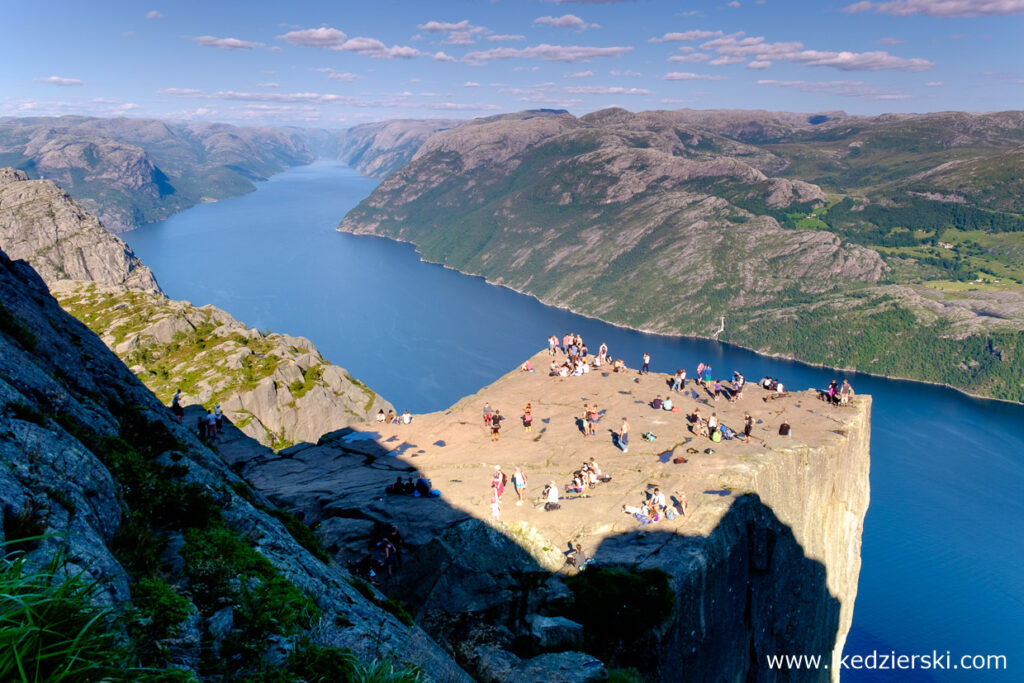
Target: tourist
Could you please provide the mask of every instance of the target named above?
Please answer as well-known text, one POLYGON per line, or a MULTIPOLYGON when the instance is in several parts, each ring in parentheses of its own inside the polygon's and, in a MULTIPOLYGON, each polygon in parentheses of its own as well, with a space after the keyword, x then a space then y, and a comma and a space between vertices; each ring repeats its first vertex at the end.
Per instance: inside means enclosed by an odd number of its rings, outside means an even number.
POLYGON ((502 470, 500 465, 495 465, 491 486, 494 490, 499 503, 503 495, 504 489, 507 482, 507 477, 502 470))
POLYGON ((556 481, 551 480, 545 489, 544 493, 546 497, 546 501, 543 508, 547 511, 550 511, 560 509, 559 498, 556 481))
POLYGON ((704 379, 705 389, 710 392, 712 384, 711 383, 711 375, 712 367, 709 365, 705 365, 704 370, 704 379))
POLYGON ((412 417, 408 409, 406 409, 403 414, 401 419, 402 423, 407 425, 411 423, 412 417))
POLYGON ((742 388, 742 384, 738 379, 734 379, 732 383, 729 399, 730 402, 735 402, 742 397, 741 392, 742 388))
POLYGON ((591 404, 589 413, 586 418, 587 422, 587 434, 590 436, 596 436, 596 426, 599 420, 599 413, 597 404, 591 404))
POLYGON ((673 379, 672 390, 678 392, 682 390, 685 386, 685 378, 686 376, 685 369, 678 369, 673 379))
POLYGON ((625 367, 624 363, 620 357, 614 361, 613 366, 613 372, 618 373, 624 371, 625 367))
POLYGON ((528 360, 523 363, 520 369, 524 372, 533 373, 532 363, 528 360))
POLYGON ((221 404, 217 403, 214 410, 214 415, 216 426, 217 431, 221 433, 223 432, 223 413, 221 409, 221 404))
POLYGON ((552 335, 548 337, 549 348, 549 352, 551 356, 556 356, 558 351, 558 340, 556 335, 552 335))
POLYGON ((485 426, 490 426, 491 420, 493 414, 493 410, 488 401, 483 408, 483 419, 485 426))
POLYGON ((628 448, 629 432, 630 426, 627 418, 623 417, 618 438, 618 443, 621 450, 624 453, 628 452, 628 448))
POLYGON ((425 473, 420 472, 415 485, 413 493, 417 494, 421 497, 431 497, 432 493, 432 485, 430 479, 425 476, 425 473))
POLYGON ((716 380, 714 384, 714 400, 717 401, 719 400, 722 390, 722 385, 720 380, 716 380))
POLYGON ((590 417, 590 409, 588 404, 584 404, 581 417, 579 422, 584 438, 590 435, 589 423, 590 417))
POLYGON ((745 412, 744 415, 744 432, 743 430, 745 444, 750 441, 750 435, 752 430, 753 420, 749 413, 745 412))
POLYGON ((383 409, 380 409, 376 417, 376 421, 379 423, 384 423, 386 418, 383 409))
POLYGON ((210 439, 216 439, 218 431, 217 423, 215 415, 211 412, 207 412, 206 418, 207 422, 207 433, 210 439))
POLYGON ((659 488, 656 486, 651 497, 651 505, 658 510, 664 511, 667 506, 666 496, 661 492, 659 488))
POLYGON ((840 405, 847 405, 853 396, 854 392, 848 380, 844 379, 839 395, 840 397, 840 405))
POLYGON ((602 343, 599 349, 599 356, 602 362, 606 362, 608 354, 608 349, 607 344, 602 342, 602 343))
POLYGON ((579 571, 583 571, 590 561, 587 557, 582 548, 581 544, 577 542, 574 547, 572 543, 570 543, 571 549, 568 555, 566 562, 570 565, 574 567, 579 571))
POLYGON ((524 408, 524 411, 522 419, 524 427, 524 432, 531 432, 532 428, 532 422, 533 418, 532 411, 532 405, 528 402, 524 408))
POLYGON ((788 421, 784 419, 779 428, 779 432, 778 432, 780 436, 791 437, 792 435, 792 429, 788 421))
POLYGON ((180 403, 180 399, 181 393, 179 388, 172 398, 171 409, 172 413, 177 421, 181 424, 184 414, 184 410, 180 403))
POLYGON ((671 397, 666 397, 662 404, 662 409, 671 412, 673 409, 673 403, 671 397))
POLYGON ((393 410, 390 408, 385 419, 386 424, 392 424, 395 422, 396 416, 393 410))
POLYGON ((645 352, 643 355, 643 363, 639 374, 649 374, 650 354, 645 352))
POLYGON ((707 426, 709 434, 709 437, 713 438, 714 434, 718 429, 719 425, 719 421, 715 412, 712 412, 711 416, 707 419, 707 426))
POLYGON ((495 442, 499 440, 500 426, 501 418, 499 410, 495 410, 491 416, 491 441, 495 442))
POLYGON ((651 403, 652 408, 656 410, 661 410, 663 406, 663 401, 659 394, 651 403))
POLYGON ((208 413, 204 412, 198 416, 197 423, 197 428, 200 439, 205 440, 207 437, 207 422, 206 417, 208 413))
POLYGON ((512 478, 513 487, 517 497, 516 505, 520 507, 523 503, 523 493, 527 485, 527 480, 520 466, 516 466, 512 478))

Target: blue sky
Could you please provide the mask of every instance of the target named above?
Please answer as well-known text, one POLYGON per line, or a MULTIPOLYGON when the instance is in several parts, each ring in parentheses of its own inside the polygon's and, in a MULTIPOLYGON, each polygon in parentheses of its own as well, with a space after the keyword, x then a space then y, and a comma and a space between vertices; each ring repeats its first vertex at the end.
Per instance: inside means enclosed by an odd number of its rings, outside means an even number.
POLYGON ((695 2, 651 0, 414 0, 264 2, 104 0, 101 4, 72 1, 6 5, 0 43, 0 116, 81 114, 227 121, 238 123, 344 127, 370 121, 401 118, 472 117, 538 107, 565 108, 578 115, 615 105, 631 110, 735 108, 815 112, 841 109, 856 114, 953 110, 986 111, 1024 108, 1024 0, 820 0, 720 0, 695 2))

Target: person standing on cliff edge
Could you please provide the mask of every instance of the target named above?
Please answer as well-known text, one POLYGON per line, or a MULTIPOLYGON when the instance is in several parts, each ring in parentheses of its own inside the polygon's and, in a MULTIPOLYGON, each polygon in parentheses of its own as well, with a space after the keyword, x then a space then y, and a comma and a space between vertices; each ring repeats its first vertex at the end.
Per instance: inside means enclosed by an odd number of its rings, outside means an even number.
POLYGON ((643 375, 644 374, 649 374, 650 354, 645 352, 643 355, 643 363, 639 374, 643 375))

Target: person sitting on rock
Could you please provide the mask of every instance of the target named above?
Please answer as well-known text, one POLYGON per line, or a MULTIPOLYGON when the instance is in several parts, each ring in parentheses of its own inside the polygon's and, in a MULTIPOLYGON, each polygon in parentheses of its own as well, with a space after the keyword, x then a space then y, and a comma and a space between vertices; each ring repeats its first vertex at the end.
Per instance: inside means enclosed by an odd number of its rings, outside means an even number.
POLYGON ((411 423, 412 417, 409 411, 405 410, 402 416, 401 421, 402 423, 407 425, 411 423))
POLYGON ((405 485, 403 481, 401 476, 398 476, 395 482, 386 486, 385 489, 385 493, 390 495, 403 494, 405 491, 405 485))
POLYGON ((415 493, 418 493, 422 497, 431 497, 432 486, 431 481, 421 471, 417 480, 415 487, 415 493))
POLYGON ((792 435, 792 429, 788 421, 784 419, 779 428, 779 432, 778 432, 780 436, 791 437, 792 435))
POLYGON ((393 410, 390 408, 384 420, 386 424, 393 424, 396 416, 393 410))
POLYGON ((574 546, 570 544, 571 550, 568 555, 566 562, 581 572, 590 562, 582 548, 582 546, 578 541, 574 546))
POLYGON ((558 491, 556 482, 552 479, 544 490, 544 494, 546 497, 546 501, 543 508, 547 511, 550 511, 560 509, 558 491))
POLYGON ((613 372, 618 373, 624 371, 625 367, 624 363, 620 357, 614 361, 613 366, 613 372))
POLYGON ((659 394, 652 402, 651 405, 653 409, 658 410, 662 409, 664 403, 662 399, 659 394))
POLYGON ((673 403, 671 397, 666 397, 662 404, 662 409, 671 412, 673 409, 673 403))
POLYGON ((386 419, 385 413, 384 413, 383 409, 380 409, 377 414, 376 418, 376 422, 380 423, 384 423, 386 419))

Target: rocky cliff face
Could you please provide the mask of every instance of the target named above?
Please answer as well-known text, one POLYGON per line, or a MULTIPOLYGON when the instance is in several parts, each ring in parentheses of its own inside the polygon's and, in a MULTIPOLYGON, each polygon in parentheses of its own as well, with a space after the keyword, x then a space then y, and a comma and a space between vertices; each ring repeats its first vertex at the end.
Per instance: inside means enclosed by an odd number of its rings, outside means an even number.
POLYGON ((0 246, 11 258, 27 260, 50 286, 60 280, 87 280, 159 293, 159 288, 152 273, 122 240, 110 233, 65 192, 50 181, 33 181, 23 172, 4 167, 0 172, 0 246))
MULTIPOLYGON (((458 681, 471 680, 420 630, 379 607, 384 601, 370 586, 356 585, 347 573, 316 558, 316 544, 300 545, 292 534, 302 529, 234 475, 224 462, 171 417, 168 411, 89 330, 61 310, 40 278, 25 264, 12 262, 0 251, 0 493, 3 541, 24 554, 26 572, 58 561, 60 578, 77 575, 96 584, 94 600, 115 610, 106 625, 126 647, 120 668, 99 676, 129 677, 138 665, 181 678, 183 671, 204 679, 248 675, 273 670, 298 679, 326 673, 308 669, 320 662, 342 663, 343 647, 365 659, 384 658, 400 669, 408 663, 420 667, 431 680, 458 681)), ((47 627, 46 618, 32 626, 47 627)))
POLYGON ((411 159, 423 143, 435 133, 458 126, 462 121, 441 119, 437 120, 403 120, 366 124, 353 127, 341 133, 337 146, 337 158, 356 169, 361 173, 376 178, 382 178, 404 165, 411 159))
POLYGON ((278 449, 302 442, 315 442, 325 433, 370 420, 380 410, 388 411, 393 407, 341 368, 326 361, 308 339, 250 329, 223 311, 210 305, 199 307, 157 295, 84 283, 62 282, 53 291, 63 307, 88 325, 166 405, 180 389, 182 405, 201 404, 212 410, 217 403, 229 419, 246 434, 264 444, 278 449))
MULTIPOLYGON (((517 370, 443 412, 415 416, 411 424, 376 426, 374 431, 344 431, 278 457, 261 454, 237 442, 221 447, 225 458, 274 501, 317 525, 323 544, 340 558, 361 554, 375 525, 396 524, 405 540, 402 564, 383 590, 403 600, 417 619, 481 681, 519 680, 533 666, 575 663, 576 680, 598 680, 601 664, 576 659, 582 652, 608 665, 639 668, 646 680, 826 680, 838 678, 837 664, 851 622, 857 590, 862 526, 869 501, 870 397, 860 396, 846 409, 826 406, 810 390, 766 403, 759 388, 748 387, 740 403, 715 402, 692 386, 675 397, 684 410, 716 411, 722 423, 740 429, 745 409, 756 421, 750 444, 735 440, 713 443, 690 432, 683 414, 652 410, 647 404, 655 394, 666 394, 665 377, 595 372, 562 379, 517 370), (651 496, 657 486, 672 504, 686 502, 685 515, 644 526, 621 509, 651 496), (522 506, 509 484, 497 520, 492 517, 490 482, 497 464, 510 474, 514 465, 522 466, 528 481, 522 506), (422 471, 441 492, 440 500, 381 495, 386 484, 422 471), (810 672, 770 671, 765 656, 782 653, 819 654, 831 667, 810 672), (612 480, 579 495, 561 491, 581 462, 593 458, 612 480), (600 405, 603 417, 596 437, 582 438, 577 419, 583 401, 600 405), (479 416, 486 403, 507 415, 498 443, 490 442, 479 416), (565 563, 568 543, 580 543, 596 564, 581 574, 565 563), (627 455, 612 446, 622 416, 630 418, 633 438, 627 455), (559 489, 561 510, 544 511, 542 488, 550 481, 559 489), (518 408, 531 401, 535 421, 529 433, 520 425, 518 408), (782 418, 791 422, 797 435, 790 440, 776 434, 782 418), (644 431, 657 435, 653 442, 639 439, 644 431)), ((535 368, 546 367, 546 353, 530 359, 535 368)))

